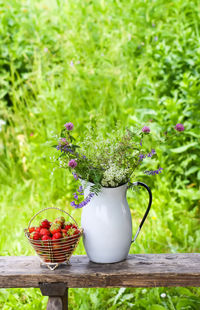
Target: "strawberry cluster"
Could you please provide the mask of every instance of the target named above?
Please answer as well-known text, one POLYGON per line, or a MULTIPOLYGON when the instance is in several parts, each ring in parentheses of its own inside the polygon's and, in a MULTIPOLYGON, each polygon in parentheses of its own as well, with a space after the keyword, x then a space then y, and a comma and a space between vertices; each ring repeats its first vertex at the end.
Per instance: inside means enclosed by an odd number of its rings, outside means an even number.
POLYGON ((39 227, 30 227, 29 229, 30 239, 37 240, 55 240, 65 238, 70 236, 79 235, 80 231, 76 225, 69 222, 65 222, 65 218, 63 217, 58 217, 52 222, 50 222, 46 219, 42 220, 40 223, 39 227))
POLYGON ((65 222, 65 217, 57 217, 52 223, 45 219, 41 221, 38 227, 30 227, 28 230, 28 236, 31 240, 31 243, 37 253, 45 263, 60 263, 68 260, 72 253, 75 248, 81 234, 81 232, 76 225, 69 222, 65 222))

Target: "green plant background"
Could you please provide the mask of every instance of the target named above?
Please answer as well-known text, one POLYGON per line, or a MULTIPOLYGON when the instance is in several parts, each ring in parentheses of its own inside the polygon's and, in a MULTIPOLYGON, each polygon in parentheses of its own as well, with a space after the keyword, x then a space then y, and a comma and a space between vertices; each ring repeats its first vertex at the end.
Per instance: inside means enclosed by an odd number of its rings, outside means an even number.
MULTIPOLYGON (((1 125, 0 138, 0 202, 0 255, 34 255, 33 251, 25 239, 23 231, 31 217, 42 208, 55 206, 70 212, 80 224, 80 210, 75 210, 70 207, 70 201, 76 185, 67 171, 56 169, 54 172, 48 156, 52 151, 46 143, 50 138, 52 131, 58 132, 65 122, 72 121, 75 125, 76 133, 83 131, 88 122, 98 115, 105 120, 105 131, 110 129, 118 121, 128 125, 150 125, 153 131, 157 126, 171 128, 178 122, 183 123, 186 129, 182 137, 172 144, 170 148, 160 148, 159 160, 151 161, 152 169, 159 165, 165 169, 160 176, 146 176, 138 175, 137 179, 146 183, 152 188, 154 200, 151 212, 137 241, 131 248, 131 253, 199 252, 200 239, 199 220, 200 213, 199 172, 200 156, 199 137, 200 83, 200 2, 196 0, 126 0, 64 1, 60 0, 34 1, 0 0, 0 119, 6 120, 6 125, 1 125)), ((181 310, 200 309, 200 290, 196 288, 164 288, 142 289, 69 289, 69 299, 70 309, 101 309, 181 310)), ((1 289, 0 294, 0 308, 4 310, 17 309, 45 309, 47 301, 37 289, 1 289)), ((128 198, 133 218, 133 228, 135 232, 144 212, 147 198, 143 192, 130 193, 128 198)), ((85 254, 82 243, 77 247, 76 254, 85 254)))

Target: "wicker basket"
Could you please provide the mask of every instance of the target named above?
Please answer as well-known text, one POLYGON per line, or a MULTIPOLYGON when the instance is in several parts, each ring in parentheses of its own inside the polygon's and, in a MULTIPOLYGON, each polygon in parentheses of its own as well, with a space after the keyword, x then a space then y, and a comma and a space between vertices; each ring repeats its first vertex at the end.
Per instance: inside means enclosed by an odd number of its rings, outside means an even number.
POLYGON ((68 215, 75 223, 78 226, 76 222, 72 216, 63 210, 54 207, 50 207, 42 210, 35 214, 30 221, 28 225, 28 228, 23 231, 25 231, 25 235, 28 240, 32 246, 35 250, 37 254, 40 258, 41 262, 46 265, 51 270, 53 270, 59 266, 59 264, 69 262, 70 258, 77 246, 81 236, 83 232, 83 228, 79 229, 80 233, 72 236, 68 236, 60 239, 52 240, 36 240, 30 239, 30 235, 29 230, 31 224, 35 217, 42 212, 51 209, 55 209, 60 211, 68 215))

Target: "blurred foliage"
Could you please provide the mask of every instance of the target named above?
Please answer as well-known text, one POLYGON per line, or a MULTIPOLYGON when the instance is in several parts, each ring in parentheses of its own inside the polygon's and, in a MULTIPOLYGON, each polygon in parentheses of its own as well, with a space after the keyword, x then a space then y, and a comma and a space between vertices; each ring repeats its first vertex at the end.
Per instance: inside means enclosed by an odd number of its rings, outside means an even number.
MULTIPOLYGON (((1 232, 0 255, 34 255, 33 251, 25 241, 23 230, 27 225, 30 218, 39 210, 48 206, 55 206, 68 210, 80 222, 80 210, 73 210, 69 204, 76 185, 69 174, 64 170, 54 170, 49 158, 51 150, 46 142, 51 138, 52 132, 59 131, 65 122, 72 121, 75 125, 76 133, 83 132, 89 121, 93 121, 97 116, 105 121, 105 131, 110 130, 119 121, 128 126, 150 126, 152 131, 159 134, 164 130, 168 130, 178 123, 183 123, 185 127, 184 134, 171 141, 167 147, 155 146, 159 158, 151 161, 152 170, 159 165, 165 169, 160 176, 145 176, 139 173, 135 178, 148 184, 152 188, 154 200, 149 217, 137 242, 131 249, 131 253, 190 252, 199 252, 200 236, 199 224, 200 210, 200 194, 199 190, 200 172, 200 148, 199 144, 200 132, 200 93, 199 89, 200 73, 200 2, 196 0, 153 0, 149 1, 141 0, 100 0, 94 1, 34 0, 0 0, 0 119, 7 123, 0 125, 0 198, 1 202, 0 215, 1 232)), ((172 288, 136 289, 70 289, 70 309, 99 309, 196 310, 200 308, 200 290, 193 288, 172 288)), ((40 296, 38 290, 11 289, 0 291, 0 308, 4 310, 11 309, 45 309, 47 299, 40 296)), ((146 195, 141 192, 129 192, 129 201, 133 218, 133 228, 136 232, 146 204, 146 195)), ((76 254, 85 254, 82 242, 77 249, 76 254)))

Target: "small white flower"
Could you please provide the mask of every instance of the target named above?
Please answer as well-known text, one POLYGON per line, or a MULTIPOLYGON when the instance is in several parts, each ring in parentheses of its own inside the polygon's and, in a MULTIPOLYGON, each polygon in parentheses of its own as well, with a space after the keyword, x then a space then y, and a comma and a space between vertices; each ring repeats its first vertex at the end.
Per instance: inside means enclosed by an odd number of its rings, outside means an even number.
POLYGON ((142 294, 146 294, 147 293, 147 289, 143 289, 142 292, 142 294))
POLYGON ((6 123, 4 120, 0 119, 0 133, 2 130, 2 128, 6 123))
POLYGON ((7 123, 2 119, 0 119, 0 126, 5 125, 7 123))
POLYGON ((114 181, 111 181, 110 184, 113 188, 114 187, 116 186, 114 181))
POLYGON ((159 296, 162 298, 166 298, 167 294, 166 296, 166 293, 163 293, 159 296))

